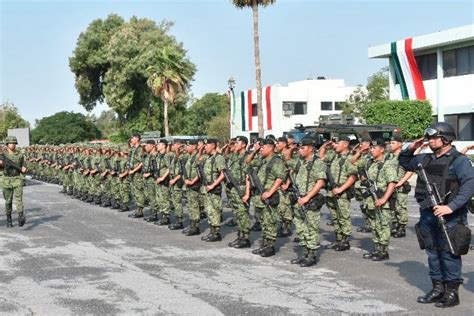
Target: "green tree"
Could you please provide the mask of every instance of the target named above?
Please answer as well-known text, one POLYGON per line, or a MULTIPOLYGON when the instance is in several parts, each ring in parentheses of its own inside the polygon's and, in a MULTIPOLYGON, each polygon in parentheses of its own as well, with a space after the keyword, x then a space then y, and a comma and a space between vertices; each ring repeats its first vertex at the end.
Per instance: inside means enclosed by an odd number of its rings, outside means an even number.
POLYGON ((388 67, 385 67, 380 70, 368 78, 366 87, 360 86, 347 98, 346 103, 343 109, 343 114, 352 114, 357 117, 361 117, 361 113, 364 106, 371 103, 379 101, 388 100, 389 98, 389 90, 388 67))
POLYGON ((186 120, 185 127, 183 131, 184 134, 193 135, 208 135, 207 124, 216 117, 224 117, 228 122, 229 105, 227 96, 225 94, 213 93, 207 93, 201 98, 195 101, 193 105, 188 109, 185 116, 186 120))
POLYGON ((221 141, 225 142, 229 140, 230 134, 230 127, 228 117, 228 112, 226 112, 222 114, 214 117, 206 124, 206 135, 210 136, 211 137, 217 138, 221 141))
POLYGON ((69 61, 71 71, 76 75, 76 88, 80 96, 80 104, 87 110, 93 109, 97 103, 106 102, 108 106, 118 114, 121 130, 128 130, 156 125, 150 120, 163 121, 164 111, 156 109, 164 106, 162 101, 157 102, 147 83, 152 76, 162 77, 165 71, 173 70, 173 75, 166 74, 172 81, 177 76, 181 79, 185 88, 190 83, 195 72, 195 67, 187 57, 182 44, 177 42, 175 38, 168 34, 173 23, 167 21, 157 24, 152 20, 133 17, 127 22, 117 15, 113 14, 108 16, 106 20, 94 20, 85 31, 80 35, 75 49, 69 61), (159 114, 161 117, 149 116, 159 114))
POLYGON ((256 74, 257 103, 258 119, 258 132, 260 137, 263 137, 264 133, 263 124, 263 115, 261 83, 261 75, 260 52, 259 48, 258 11, 258 6, 266 7, 266 6, 274 4, 277 0, 232 0, 232 2, 236 7, 241 9, 251 7, 253 14, 254 46, 254 54, 256 74))
POLYGON ((72 143, 100 138, 101 134, 98 128, 84 115, 80 113, 62 111, 48 117, 45 117, 37 121, 37 126, 32 131, 31 135, 33 143, 50 144, 55 144, 72 143))
POLYGON ((120 127, 120 123, 114 110, 107 110, 106 111, 102 111, 98 117, 93 114, 87 116, 90 121, 99 129, 103 137, 108 137, 113 134, 119 131, 120 127))
POLYGON ((414 139, 421 136, 425 128, 429 126, 432 122, 432 107, 428 101, 413 101, 409 100, 401 101, 389 101, 385 100, 367 104, 362 109, 361 116, 369 124, 393 124, 399 126, 401 129, 403 136, 408 139, 414 139))
POLYGON ((9 102, 3 102, 0 107, 0 140, 3 140, 7 135, 8 129, 21 128, 25 128, 30 127, 29 123, 19 115, 17 107, 13 103, 9 102))

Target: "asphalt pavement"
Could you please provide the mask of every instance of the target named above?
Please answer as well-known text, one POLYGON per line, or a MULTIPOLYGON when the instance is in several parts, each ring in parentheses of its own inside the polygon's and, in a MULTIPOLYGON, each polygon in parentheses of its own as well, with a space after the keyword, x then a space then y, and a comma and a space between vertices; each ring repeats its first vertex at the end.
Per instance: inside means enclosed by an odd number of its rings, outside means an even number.
MULTIPOLYGON (((251 249, 233 249, 226 245, 236 237, 235 228, 223 226, 224 241, 215 243, 202 242, 199 236, 187 237, 179 232, 147 223, 141 219, 129 219, 127 214, 85 203, 59 193, 61 187, 30 180, 23 193, 28 223, 19 228, 14 214, 15 227, 6 229, 4 201, 0 196, 0 313, 22 315, 118 314, 269 315, 385 314, 442 315, 472 315, 474 311, 474 251, 463 257, 464 284, 460 289, 461 305, 443 311, 431 305, 417 304, 416 297, 430 290, 426 256, 418 247, 413 227, 418 217, 416 202, 410 197, 409 206, 410 221, 406 238, 392 239, 390 247, 390 261, 374 262, 362 259, 362 253, 371 248, 370 234, 354 231, 362 222, 357 203, 353 202, 353 238, 350 251, 338 252, 321 248, 318 253, 318 264, 309 268, 302 268, 289 263, 295 256, 293 237, 278 239, 278 255, 266 259, 251 253, 251 249)), ((332 227, 326 225, 329 212, 323 207, 321 231, 323 246, 333 240, 332 227)), ((259 233, 252 233, 251 237, 254 249, 259 233)), ((232 213, 226 208, 223 216, 228 220, 232 213)), ((207 224, 203 224, 206 234, 209 230, 207 224)))

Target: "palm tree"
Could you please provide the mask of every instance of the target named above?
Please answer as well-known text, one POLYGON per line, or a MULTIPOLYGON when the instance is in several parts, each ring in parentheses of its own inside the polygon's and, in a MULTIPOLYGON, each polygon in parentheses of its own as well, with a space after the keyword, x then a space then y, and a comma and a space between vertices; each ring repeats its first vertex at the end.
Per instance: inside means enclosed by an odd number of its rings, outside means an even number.
POLYGON ((263 127, 263 116, 261 82, 261 69, 260 60, 259 43, 258 20, 258 5, 265 7, 269 5, 274 4, 277 0, 232 0, 232 3, 238 8, 242 9, 247 7, 251 7, 253 12, 253 18, 254 40, 254 53, 256 72, 256 78, 257 100, 258 122, 258 132, 260 137, 263 137, 264 132, 263 127))
POLYGON ((170 104, 173 104, 179 94, 184 93, 189 85, 192 76, 194 72, 194 65, 187 60, 182 52, 170 49, 165 47, 161 52, 157 59, 157 65, 151 66, 147 70, 150 75, 147 80, 147 84, 150 88, 154 96, 161 98, 164 104, 163 117, 164 115, 164 127, 165 137, 169 136, 168 108, 170 104))

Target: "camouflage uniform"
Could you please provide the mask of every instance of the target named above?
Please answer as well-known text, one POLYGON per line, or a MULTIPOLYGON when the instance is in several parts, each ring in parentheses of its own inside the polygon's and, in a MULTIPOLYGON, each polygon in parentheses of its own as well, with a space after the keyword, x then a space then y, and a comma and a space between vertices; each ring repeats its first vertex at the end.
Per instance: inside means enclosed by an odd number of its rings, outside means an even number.
POLYGON ((357 229, 360 231, 370 231, 371 224, 368 216, 367 215, 367 201, 363 198, 362 194, 365 190, 365 186, 363 185, 360 178, 363 173, 363 170, 367 164, 367 163, 370 158, 370 154, 364 153, 366 154, 361 155, 360 159, 357 161, 356 165, 358 172, 358 178, 354 185, 354 191, 356 200, 359 202, 360 208, 364 222, 363 226, 357 229))
MULTIPOLYGON (((405 232, 405 228, 408 222, 408 194, 412 188, 407 180, 404 185, 397 189, 394 193, 392 197, 393 201, 390 205, 391 211, 391 221, 393 225, 395 232, 402 230, 405 232)), ((405 169, 399 164, 398 159, 398 155, 393 155, 393 153, 391 158, 395 160, 397 177, 400 179, 404 177, 406 173, 405 169)))
MULTIPOLYGON (((131 189, 137 208, 136 213, 137 217, 143 216, 143 210, 145 202, 144 185, 144 180, 140 169, 133 174, 131 176, 131 189)), ((136 166, 142 162, 142 153, 143 151, 141 146, 133 147, 133 145, 130 149, 129 160, 129 167, 133 170, 136 166)))
MULTIPOLYGON (((169 181, 169 175, 164 181, 156 185, 155 190, 156 195, 156 199, 157 208, 162 215, 162 222, 167 225, 169 224, 170 208, 170 204, 169 202, 171 198, 170 194, 169 181)), ((167 171, 170 167, 171 161, 173 155, 169 153, 157 153, 155 157, 156 165, 156 178, 162 177, 167 171)))
POLYGON ((155 178, 153 174, 154 172, 154 161, 156 157, 156 153, 146 153, 143 162, 143 166, 142 168, 143 174, 148 173, 152 173, 146 179, 144 175, 144 191, 146 199, 149 201, 151 217, 156 219, 157 215, 156 190, 155 178))
POLYGON ((175 154, 171 157, 170 166, 170 178, 172 179, 180 175, 181 177, 174 185, 170 186, 171 200, 173 207, 175 211, 175 225, 170 226, 170 228, 178 229, 179 228, 183 228, 183 219, 184 213, 182 200, 183 198, 183 191, 184 181, 181 174, 183 166, 184 166, 188 156, 187 154, 182 154, 178 156, 175 154))
MULTIPOLYGON (((192 235, 196 235, 200 234, 199 224, 200 220, 200 211, 199 200, 203 194, 200 193, 201 187, 199 180, 194 185, 190 186, 185 185, 184 190, 187 200, 187 206, 190 222, 190 228, 187 233, 188 236, 192 235)), ((197 173, 198 153, 196 152, 187 159, 184 168, 185 178, 190 180, 195 179, 198 175, 197 173)))

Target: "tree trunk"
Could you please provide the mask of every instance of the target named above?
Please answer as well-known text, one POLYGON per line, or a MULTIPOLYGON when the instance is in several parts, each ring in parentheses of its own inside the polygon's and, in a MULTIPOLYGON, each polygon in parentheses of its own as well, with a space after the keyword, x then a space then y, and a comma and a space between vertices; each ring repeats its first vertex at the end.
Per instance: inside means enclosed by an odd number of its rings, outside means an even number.
POLYGON ((255 57, 256 77, 257 100, 258 122, 258 133, 260 137, 264 137, 263 118, 262 96, 261 81, 261 68, 260 61, 259 42, 258 19, 258 5, 257 0, 253 0, 252 8, 253 12, 254 36, 254 53, 255 57))
POLYGON ((163 112, 164 118, 164 127, 165 137, 169 137, 169 130, 168 113, 168 100, 167 102, 165 98, 164 101, 164 114, 163 112))

